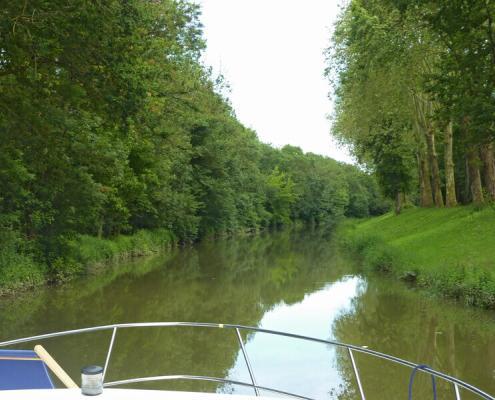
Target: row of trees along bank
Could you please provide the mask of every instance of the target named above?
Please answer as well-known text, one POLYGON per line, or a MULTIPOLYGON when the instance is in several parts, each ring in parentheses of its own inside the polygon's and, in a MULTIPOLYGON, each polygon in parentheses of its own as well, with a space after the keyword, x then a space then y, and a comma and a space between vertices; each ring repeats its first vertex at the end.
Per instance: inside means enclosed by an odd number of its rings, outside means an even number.
POLYGON ((340 15, 328 54, 327 76, 333 82, 337 101, 333 124, 335 134, 342 142, 349 144, 357 158, 375 172, 386 194, 396 199, 396 209, 399 213, 405 196, 424 207, 452 207, 460 202, 480 204, 495 199, 495 168, 494 161, 495 113, 495 2, 483 0, 350 0, 340 15))
MULTIPOLYGON (((382 212, 386 206, 372 177, 354 167, 289 146, 278 150, 260 142, 253 131, 240 124, 223 93, 223 84, 199 61, 205 45, 199 20, 200 8, 191 2, 179 0, 144 1, 139 0, 92 2, 84 0, 4 1, 0 15, 0 285, 15 282, 27 283, 47 279, 61 279, 83 271, 76 253, 81 247, 81 237, 91 244, 144 230, 167 232, 175 241, 190 242, 207 235, 257 229, 300 221, 307 223, 334 222, 341 216, 364 216, 382 212)), ((129 241, 121 240, 119 246, 134 248, 129 241)), ((143 242, 150 241, 147 233, 138 237, 143 242)))

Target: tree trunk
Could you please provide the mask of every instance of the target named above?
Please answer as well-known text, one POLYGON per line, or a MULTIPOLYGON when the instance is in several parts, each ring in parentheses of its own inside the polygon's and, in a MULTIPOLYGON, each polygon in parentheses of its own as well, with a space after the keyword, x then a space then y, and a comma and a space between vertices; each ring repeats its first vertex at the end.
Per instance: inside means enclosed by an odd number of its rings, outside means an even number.
POLYGON ((417 156, 419 180, 420 198, 420 206, 425 207, 430 207, 434 204, 431 181, 431 174, 429 162, 427 140, 427 123, 425 115, 425 108, 429 103, 425 102, 416 92, 412 96, 415 109, 414 127, 413 130, 417 147, 417 156))
POLYGON ((434 134, 430 126, 425 133, 426 135, 427 147, 430 164, 432 183, 433 198, 436 207, 443 207, 444 205, 443 197, 441 189, 441 183, 438 163, 438 159, 435 148, 435 143, 434 134))
POLYGON ((495 200, 495 163, 493 147, 493 142, 481 146, 481 155, 483 163, 483 171, 484 181, 485 187, 490 198, 490 200, 495 200))
POLYGON ((477 147, 471 146, 468 150, 467 156, 468 158, 468 166, 470 186, 471 195, 473 203, 479 205, 484 202, 484 198, 482 188, 480 172, 479 168, 480 162, 478 151, 477 147))
MULTIPOLYGON (((415 126, 419 136, 423 136, 426 143, 427 158, 425 157, 429 166, 431 178, 431 187, 434 203, 436 207, 443 207, 444 203, 441 188, 441 183, 437 156, 435 146, 435 141, 432 123, 431 123, 433 112, 433 103, 431 102, 424 96, 419 93, 413 93, 413 99, 415 110, 415 126)), ((419 144, 423 141, 420 137, 419 144)))
POLYGON ((420 207, 431 207, 433 204, 433 198, 431 186, 430 173, 428 165, 428 161, 425 154, 418 150, 417 156, 419 176, 420 194, 420 207))
POLYGON ((396 195, 395 208, 395 214, 398 215, 401 213, 402 209, 402 200, 403 196, 402 192, 398 191, 396 195))
POLYGON ((453 154, 453 125, 451 121, 447 126, 445 133, 444 150, 445 174, 445 180, 446 192, 445 201, 447 207, 453 207, 457 205, 455 183, 454 169, 453 154))
POLYGON ((471 199, 471 194, 470 190, 471 184, 470 179, 469 168, 469 164, 467 155, 466 154, 465 163, 465 178, 464 193, 462 201, 463 203, 467 203, 472 200, 471 199))

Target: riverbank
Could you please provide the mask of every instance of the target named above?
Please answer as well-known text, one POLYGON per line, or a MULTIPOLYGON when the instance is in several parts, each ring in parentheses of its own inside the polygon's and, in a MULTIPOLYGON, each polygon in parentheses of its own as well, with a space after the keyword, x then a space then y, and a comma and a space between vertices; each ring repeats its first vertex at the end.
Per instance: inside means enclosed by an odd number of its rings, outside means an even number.
MULTIPOLYGON (((140 257, 150 256, 168 251, 178 245, 179 241, 171 232, 165 229, 158 229, 154 230, 141 230, 132 235, 119 235, 113 238, 102 238, 86 235, 79 235, 63 244, 63 257, 58 257, 49 265, 36 262, 34 252, 29 250, 25 241, 13 235, 1 235, 6 232, 0 231, 0 243, 4 244, 0 248, 0 296, 7 296, 45 285, 65 283, 83 277, 100 273, 117 265, 131 261, 140 257)), ((203 237, 200 241, 206 241, 235 236, 242 237, 258 234, 264 230, 260 229, 256 231, 248 230, 240 230, 234 233, 220 233, 203 237)), ((306 227, 299 220, 291 224, 291 229, 302 229, 306 227)))
POLYGON ((101 238, 85 235, 80 235, 65 243, 64 252, 65 256, 54 260, 50 266, 36 262, 29 253, 19 251, 19 245, 23 243, 15 237, 11 237, 4 241, 7 245, 0 249, 0 264, 2 268, 0 275, 0 295, 8 295, 20 291, 51 283, 66 282, 95 270, 120 262, 131 260, 138 257, 152 255, 170 248, 176 244, 177 240, 168 230, 160 229, 154 231, 142 230, 132 235, 120 235, 111 239, 101 238))
MULTIPOLYGON (((57 258, 49 265, 36 261, 32 250, 30 251, 25 241, 14 235, 5 235, 5 231, 0 231, 0 259, 0 296, 8 296, 34 288, 50 284, 59 284, 103 272, 121 263, 126 263, 135 259, 165 252, 178 245, 179 241, 171 232, 165 229, 141 230, 132 235, 119 235, 113 238, 100 238, 88 235, 78 235, 74 238, 65 242, 61 252, 63 256, 57 258)), ((262 229, 254 230, 240 230, 236 232, 211 234, 203 237, 198 242, 229 238, 234 236, 241 237, 256 235, 266 230, 262 229)), ((290 225, 290 229, 299 230, 307 227, 300 221, 295 221, 290 225)))
POLYGON ((400 279, 410 281, 442 295, 458 299, 466 304, 486 308, 495 308, 495 210, 492 206, 481 209, 471 207, 459 207, 451 209, 408 209, 398 216, 390 214, 364 220, 347 220, 339 229, 343 245, 361 259, 361 264, 364 270, 387 272, 400 279))

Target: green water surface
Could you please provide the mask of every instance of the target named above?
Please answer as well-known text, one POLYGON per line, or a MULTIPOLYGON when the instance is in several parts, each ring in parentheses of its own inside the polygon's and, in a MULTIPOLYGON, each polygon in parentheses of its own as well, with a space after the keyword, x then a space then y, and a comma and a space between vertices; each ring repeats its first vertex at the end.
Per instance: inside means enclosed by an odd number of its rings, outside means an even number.
MULTIPOLYGON (((178 249, 170 253, 115 267, 108 271, 64 286, 39 290, 19 297, 0 299, 0 341, 44 333, 114 323, 162 321, 187 321, 233 323, 284 331, 363 346, 433 367, 467 381, 491 393, 495 393, 495 330, 494 313, 470 309, 424 294, 384 277, 362 276, 347 258, 336 251, 330 235, 320 231, 268 233, 254 237, 206 241, 194 247, 178 249)), ((106 381, 148 376, 180 374, 213 376, 249 382, 249 375, 234 332, 230 330, 181 327, 129 329, 118 331, 106 381)), ((243 335, 258 384, 321 399, 358 399, 358 393, 348 353, 336 347, 258 333, 243 335)), ((90 364, 104 364, 110 336, 108 331, 46 340, 41 342, 78 383, 80 367, 90 364)), ((410 370, 358 353, 356 359, 367 399, 406 399, 410 370)), ((252 394, 251 389, 216 383, 176 381, 130 385, 137 387, 211 391, 252 394)), ((431 381, 420 374, 414 384, 414 399, 432 399, 431 381)), ((455 399, 451 386, 438 382, 438 398, 455 399)), ((463 399, 477 398, 462 391, 463 399)), ((31 348, 26 343, 21 348, 31 348)))

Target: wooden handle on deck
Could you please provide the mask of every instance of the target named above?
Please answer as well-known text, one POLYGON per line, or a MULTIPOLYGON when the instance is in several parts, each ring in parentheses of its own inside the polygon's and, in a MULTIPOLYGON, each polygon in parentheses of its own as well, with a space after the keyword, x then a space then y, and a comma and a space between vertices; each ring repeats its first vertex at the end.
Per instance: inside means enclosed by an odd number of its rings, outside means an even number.
POLYGON ((39 357, 48 367, 59 380, 68 388, 78 388, 77 384, 73 381, 70 377, 60 366, 46 350, 40 345, 35 345, 34 350, 39 357))

